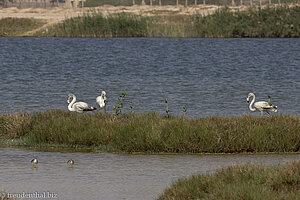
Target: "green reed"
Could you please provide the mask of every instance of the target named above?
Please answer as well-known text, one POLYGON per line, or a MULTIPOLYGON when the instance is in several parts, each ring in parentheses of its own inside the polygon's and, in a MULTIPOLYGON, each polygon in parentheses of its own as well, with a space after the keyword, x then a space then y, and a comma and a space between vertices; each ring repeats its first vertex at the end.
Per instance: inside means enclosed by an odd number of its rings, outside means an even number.
POLYGON ((97 11, 89 11, 82 16, 68 19, 67 18, 64 22, 57 25, 52 28, 52 32, 53 36, 62 37, 146 37, 147 24, 145 18, 141 16, 137 15, 130 14, 124 13, 112 14, 106 17, 101 13, 97 11))
POLYGON ((227 8, 219 10, 212 15, 204 17, 200 15, 194 16, 194 24, 196 32, 196 37, 263 37, 261 38, 270 37, 300 37, 300 21, 298 20, 300 17, 300 6, 295 6, 291 7, 287 6, 281 6, 279 7, 251 8, 245 11, 232 12, 227 8))
POLYGON ((300 181, 300 162, 292 162, 284 165, 272 166, 268 166, 249 164, 232 166, 218 170, 212 174, 208 174, 194 175, 188 178, 181 179, 175 182, 168 188, 164 192, 158 199, 161 200, 168 200, 197 199, 205 199, 224 200, 222 199, 239 200, 241 199, 248 200, 258 199, 263 200, 289 200, 300 199, 300 189, 299 185, 300 181))
POLYGON ((163 115, 155 113, 133 114, 121 114, 117 116, 113 114, 98 113, 92 114, 82 114, 69 112, 61 110, 54 110, 30 114, 25 113, 0 115, 0 144, 6 144, 8 140, 15 139, 21 140, 20 145, 36 146, 46 144, 60 144, 68 146, 82 146, 109 149, 116 151, 129 152, 158 152, 181 153, 228 153, 251 152, 298 152, 300 148, 300 117, 288 115, 276 115, 268 117, 258 117, 246 115, 237 117, 209 117, 194 119, 185 119, 182 117, 171 117, 167 118, 163 115))

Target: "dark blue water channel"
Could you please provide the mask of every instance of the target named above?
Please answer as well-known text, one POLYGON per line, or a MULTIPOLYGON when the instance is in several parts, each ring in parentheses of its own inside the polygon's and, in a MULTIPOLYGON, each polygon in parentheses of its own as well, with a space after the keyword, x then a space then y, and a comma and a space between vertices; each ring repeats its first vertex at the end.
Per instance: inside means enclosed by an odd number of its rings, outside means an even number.
POLYGON ((0 113, 16 111, 25 111, 32 112, 50 109, 67 109, 67 93, 74 93, 79 101, 85 101, 95 106, 95 98, 100 94, 101 90, 105 90, 109 99, 108 112, 113 113, 114 99, 117 99, 119 92, 127 92, 124 111, 128 113, 130 102, 136 112, 153 111, 164 113, 164 99, 168 97, 171 113, 175 115, 182 115, 183 106, 188 106, 187 117, 198 117, 214 115, 222 115, 229 116, 250 113, 246 99, 248 92, 255 92, 257 100, 267 100, 268 95, 272 95, 272 102, 279 107, 278 113, 300 114, 300 39, 204 39, 160 38, 108 38, 102 39, 86 38, 82 39, 76 38, 0 38, 0 113))

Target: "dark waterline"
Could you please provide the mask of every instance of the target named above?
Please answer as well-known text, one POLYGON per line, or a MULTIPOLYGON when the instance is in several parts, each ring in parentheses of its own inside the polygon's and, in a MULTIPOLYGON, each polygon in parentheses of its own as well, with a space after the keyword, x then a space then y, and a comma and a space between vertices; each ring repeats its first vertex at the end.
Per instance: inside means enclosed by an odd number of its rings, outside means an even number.
POLYGON ((120 91, 127 91, 125 110, 127 113, 131 102, 136 112, 151 111, 164 113, 164 99, 168 97, 171 113, 175 115, 182 115, 183 106, 188 106, 188 117, 199 117, 213 115, 237 115, 249 113, 246 97, 249 92, 254 92, 259 100, 267 100, 268 95, 272 95, 272 102, 279 107, 279 113, 299 114, 300 108, 300 39, 208 39, 140 38, 25 38, 0 38, 0 93, 0 100, 1 104, 0 113, 16 111, 25 111, 32 112, 50 109, 68 109, 66 100, 68 93, 74 93, 79 101, 85 101, 95 106, 95 99, 103 89, 107 92, 109 102, 108 107, 108 112, 112 113, 113 100, 117 98, 120 91))

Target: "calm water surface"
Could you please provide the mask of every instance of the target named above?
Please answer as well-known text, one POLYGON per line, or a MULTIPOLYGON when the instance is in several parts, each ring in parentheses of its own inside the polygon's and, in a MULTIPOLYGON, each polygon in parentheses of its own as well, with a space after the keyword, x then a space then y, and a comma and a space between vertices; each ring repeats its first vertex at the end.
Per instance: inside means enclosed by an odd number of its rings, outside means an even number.
POLYGON ((80 200, 84 199, 95 200, 118 200, 122 199, 135 200, 146 200, 155 199, 170 184, 177 179, 198 173, 209 173, 221 167, 237 164, 248 163, 254 163, 270 165, 282 164, 294 160, 300 160, 300 154, 280 155, 122 155, 103 153, 69 153, 35 152, 26 150, 6 148, 0 148, 0 190, 4 189, 8 192, 15 193, 47 192, 56 193, 60 199, 73 200, 80 200), (37 169, 32 169, 30 161, 35 155, 40 160, 37 169), (75 162, 73 169, 69 169, 66 161, 72 158, 75 162))
POLYGON ((127 91, 125 111, 129 111, 129 103, 133 104, 134 110, 138 112, 153 111, 164 113, 164 99, 168 96, 170 109, 173 115, 182 115, 183 106, 188 105, 188 117, 197 117, 213 115, 237 115, 249 113, 246 97, 249 92, 254 92, 259 100, 267 100, 267 95, 272 95, 272 102, 279 106, 279 113, 300 114, 300 39, 197 39, 121 38, 96 39, 60 38, 0 38, 0 100, 1 104, 0 113, 23 110, 31 112, 49 109, 67 109, 66 99, 69 92, 74 93, 79 100, 95 105, 95 99, 102 90, 106 90, 109 100, 108 111, 113 113, 112 106, 120 91, 127 91))

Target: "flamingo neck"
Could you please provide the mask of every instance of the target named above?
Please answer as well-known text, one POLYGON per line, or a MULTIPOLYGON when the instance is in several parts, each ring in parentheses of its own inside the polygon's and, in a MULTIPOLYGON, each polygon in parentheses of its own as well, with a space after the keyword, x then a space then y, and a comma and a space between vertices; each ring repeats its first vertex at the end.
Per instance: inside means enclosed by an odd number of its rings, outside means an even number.
POLYGON ((75 97, 73 94, 71 103, 69 103, 68 108, 70 111, 75 111, 75 108, 74 110, 73 105, 76 101, 76 95, 75 97))
POLYGON ((256 109, 252 107, 254 103, 255 99, 255 95, 252 95, 253 98, 252 99, 251 104, 250 102, 249 107, 250 111, 255 111, 256 109))

